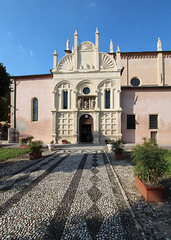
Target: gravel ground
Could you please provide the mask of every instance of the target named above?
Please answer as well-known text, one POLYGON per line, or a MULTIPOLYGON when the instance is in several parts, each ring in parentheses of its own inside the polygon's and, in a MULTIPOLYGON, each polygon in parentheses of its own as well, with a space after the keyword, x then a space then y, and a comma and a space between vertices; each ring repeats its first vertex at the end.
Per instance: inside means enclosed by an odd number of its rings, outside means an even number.
POLYGON ((140 196, 135 187, 133 177, 133 167, 126 160, 120 161, 113 160, 113 156, 109 154, 110 162, 106 154, 98 148, 98 150, 85 150, 81 147, 74 149, 60 149, 50 155, 46 152, 44 157, 38 160, 33 160, 29 161, 27 157, 14 159, 6 164, 0 165, 0 239, 85 239, 89 240, 94 239, 162 239, 169 240, 171 235, 170 228, 170 203, 166 201, 161 204, 147 204, 140 196), (129 202, 125 201, 124 196, 113 171, 116 172, 128 198, 129 202), (130 207, 131 206, 133 211, 131 214, 130 207))
POLYGON ((112 165, 129 200, 129 202, 135 214, 137 220, 142 227, 147 239, 151 239, 170 240, 171 238, 171 195, 170 182, 168 178, 168 180, 165 186, 166 186, 163 203, 146 203, 140 194, 135 186, 133 172, 133 166, 129 163, 131 159, 119 160, 120 161, 114 160, 113 154, 108 154, 111 161, 112 165))

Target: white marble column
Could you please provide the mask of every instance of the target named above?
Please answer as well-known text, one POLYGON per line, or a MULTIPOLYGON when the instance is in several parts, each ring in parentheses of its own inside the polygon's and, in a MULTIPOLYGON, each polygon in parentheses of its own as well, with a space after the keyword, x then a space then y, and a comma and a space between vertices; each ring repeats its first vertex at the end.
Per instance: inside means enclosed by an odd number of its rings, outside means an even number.
POLYGON ((73 110, 76 110, 77 108, 77 91, 75 89, 73 92, 73 110))
POLYGON ((56 122, 57 111, 53 110, 55 111, 52 111, 52 138, 55 143, 56 143, 56 142, 57 138, 56 140, 57 132, 56 133, 57 125, 57 120, 56 122))
POLYGON ((74 114, 74 121, 73 125, 74 123, 73 127, 74 137, 73 135, 74 139, 74 142, 77 143, 78 143, 78 126, 77 122, 78 124, 77 116, 78 118, 78 113, 76 112, 72 113, 74 114))
POLYGON ((94 117, 94 130, 93 139, 93 143, 99 143, 99 139, 100 133, 99 135, 100 130, 99 123, 99 112, 95 112, 94 117))

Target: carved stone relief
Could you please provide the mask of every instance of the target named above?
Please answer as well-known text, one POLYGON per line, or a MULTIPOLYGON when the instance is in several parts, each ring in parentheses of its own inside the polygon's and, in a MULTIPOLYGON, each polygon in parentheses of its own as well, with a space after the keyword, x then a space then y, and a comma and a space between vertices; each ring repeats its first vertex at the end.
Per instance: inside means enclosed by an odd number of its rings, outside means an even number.
POLYGON ((85 110, 94 109, 95 107, 95 97, 78 97, 77 100, 77 105, 79 110, 85 110))

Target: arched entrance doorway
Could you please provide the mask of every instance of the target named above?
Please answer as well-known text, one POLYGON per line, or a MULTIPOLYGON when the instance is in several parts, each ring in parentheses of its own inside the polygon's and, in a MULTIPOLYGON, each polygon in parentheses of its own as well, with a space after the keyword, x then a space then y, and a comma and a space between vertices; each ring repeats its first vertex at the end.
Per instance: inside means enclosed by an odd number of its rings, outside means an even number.
POLYGON ((85 114, 80 117, 79 126, 80 138, 80 142, 93 142, 93 120, 92 116, 88 115, 90 114, 85 114))

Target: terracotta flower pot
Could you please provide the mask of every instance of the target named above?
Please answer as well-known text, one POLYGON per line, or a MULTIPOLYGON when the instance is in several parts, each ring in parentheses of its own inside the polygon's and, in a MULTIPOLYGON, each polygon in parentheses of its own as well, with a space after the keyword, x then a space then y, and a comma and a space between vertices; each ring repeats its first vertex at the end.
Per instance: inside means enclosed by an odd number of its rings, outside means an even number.
POLYGON ((138 177, 134 175, 135 177, 135 183, 137 188, 144 198, 145 198, 146 202, 163 202, 163 192, 165 188, 164 186, 158 187, 146 187, 138 177))
POLYGON ((22 149, 26 149, 29 148, 29 145, 20 145, 21 150, 22 149))
POLYGON ((62 142, 62 144, 67 144, 67 142, 62 142))
POLYGON ((114 151, 115 159, 118 160, 123 160, 123 154, 121 153, 115 153, 114 151))
POLYGON ((36 159, 42 157, 42 152, 37 152, 39 153, 29 153, 30 159, 36 159))

